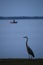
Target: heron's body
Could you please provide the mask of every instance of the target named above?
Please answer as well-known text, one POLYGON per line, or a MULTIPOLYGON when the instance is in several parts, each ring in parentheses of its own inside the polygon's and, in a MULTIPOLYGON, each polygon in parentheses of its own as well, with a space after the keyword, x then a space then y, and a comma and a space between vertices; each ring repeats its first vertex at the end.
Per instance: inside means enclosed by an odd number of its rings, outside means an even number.
POLYGON ((34 54, 31 48, 26 44, 28 54, 32 55, 34 58, 34 54))
POLYGON ((26 46, 28 54, 32 55, 34 58, 35 56, 32 50, 28 45, 27 42, 28 44, 28 37, 23 37, 26 38, 26 46))

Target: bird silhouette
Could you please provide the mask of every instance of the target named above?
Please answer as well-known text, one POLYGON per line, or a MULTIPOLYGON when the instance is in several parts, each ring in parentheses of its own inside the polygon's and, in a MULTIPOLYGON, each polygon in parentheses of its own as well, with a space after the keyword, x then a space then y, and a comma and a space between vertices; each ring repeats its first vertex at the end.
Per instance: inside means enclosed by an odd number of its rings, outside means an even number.
POLYGON ((25 36, 22 38, 26 38, 26 46, 28 54, 29 54, 33 57, 35 57, 35 56, 32 50, 28 45, 28 38, 29 37, 25 36))

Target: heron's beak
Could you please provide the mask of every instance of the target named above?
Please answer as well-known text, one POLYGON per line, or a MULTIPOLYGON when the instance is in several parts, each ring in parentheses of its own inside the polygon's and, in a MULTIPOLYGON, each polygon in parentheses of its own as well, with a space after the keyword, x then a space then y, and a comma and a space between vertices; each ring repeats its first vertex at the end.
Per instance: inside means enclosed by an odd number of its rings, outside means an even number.
MULTIPOLYGON (((28 37, 24 37, 22 38, 26 38, 28 37)), ((28 39, 30 39, 29 37, 28 39)))
POLYGON ((22 38, 26 38, 28 37, 24 37, 22 38))
POLYGON ((25 38, 27 37, 22 37, 25 38))
POLYGON ((22 37, 25 38, 27 37, 22 37))

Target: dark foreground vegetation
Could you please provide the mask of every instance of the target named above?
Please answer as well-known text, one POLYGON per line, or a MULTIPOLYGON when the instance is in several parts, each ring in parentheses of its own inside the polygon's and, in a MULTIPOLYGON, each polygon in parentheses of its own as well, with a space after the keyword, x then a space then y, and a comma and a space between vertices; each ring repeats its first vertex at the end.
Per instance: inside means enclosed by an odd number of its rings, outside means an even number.
POLYGON ((43 65, 43 59, 0 59, 0 65, 43 65))
POLYGON ((18 16, 10 17, 6 17, 0 16, 0 20, 6 20, 17 19, 43 19, 43 16, 32 16, 34 17, 28 16, 18 16))

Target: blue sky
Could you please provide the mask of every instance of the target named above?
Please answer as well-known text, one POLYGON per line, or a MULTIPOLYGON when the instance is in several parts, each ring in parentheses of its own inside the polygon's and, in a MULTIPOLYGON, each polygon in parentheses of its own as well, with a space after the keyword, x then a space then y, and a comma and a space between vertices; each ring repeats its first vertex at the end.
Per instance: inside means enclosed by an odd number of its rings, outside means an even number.
POLYGON ((43 16, 43 12, 42 14, 43 10, 43 0, 24 0, 26 1, 22 0, 0 0, 0 16, 43 16))
MULTIPOLYGON (((9 20, 0 20, 0 58, 28 58, 29 57, 26 49, 26 45, 25 42, 26 40, 22 38, 25 34, 26 35, 30 38, 28 42, 28 45, 32 48, 33 52, 34 50, 35 58, 43 58, 43 20, 16 20, 19 22, 16 24, 12 24, 8 23, 11 21, 9 20)), ((0 16, 43 16, 43 0, 24 0, 26 1, 22 0, 0 0, 0 16)))

